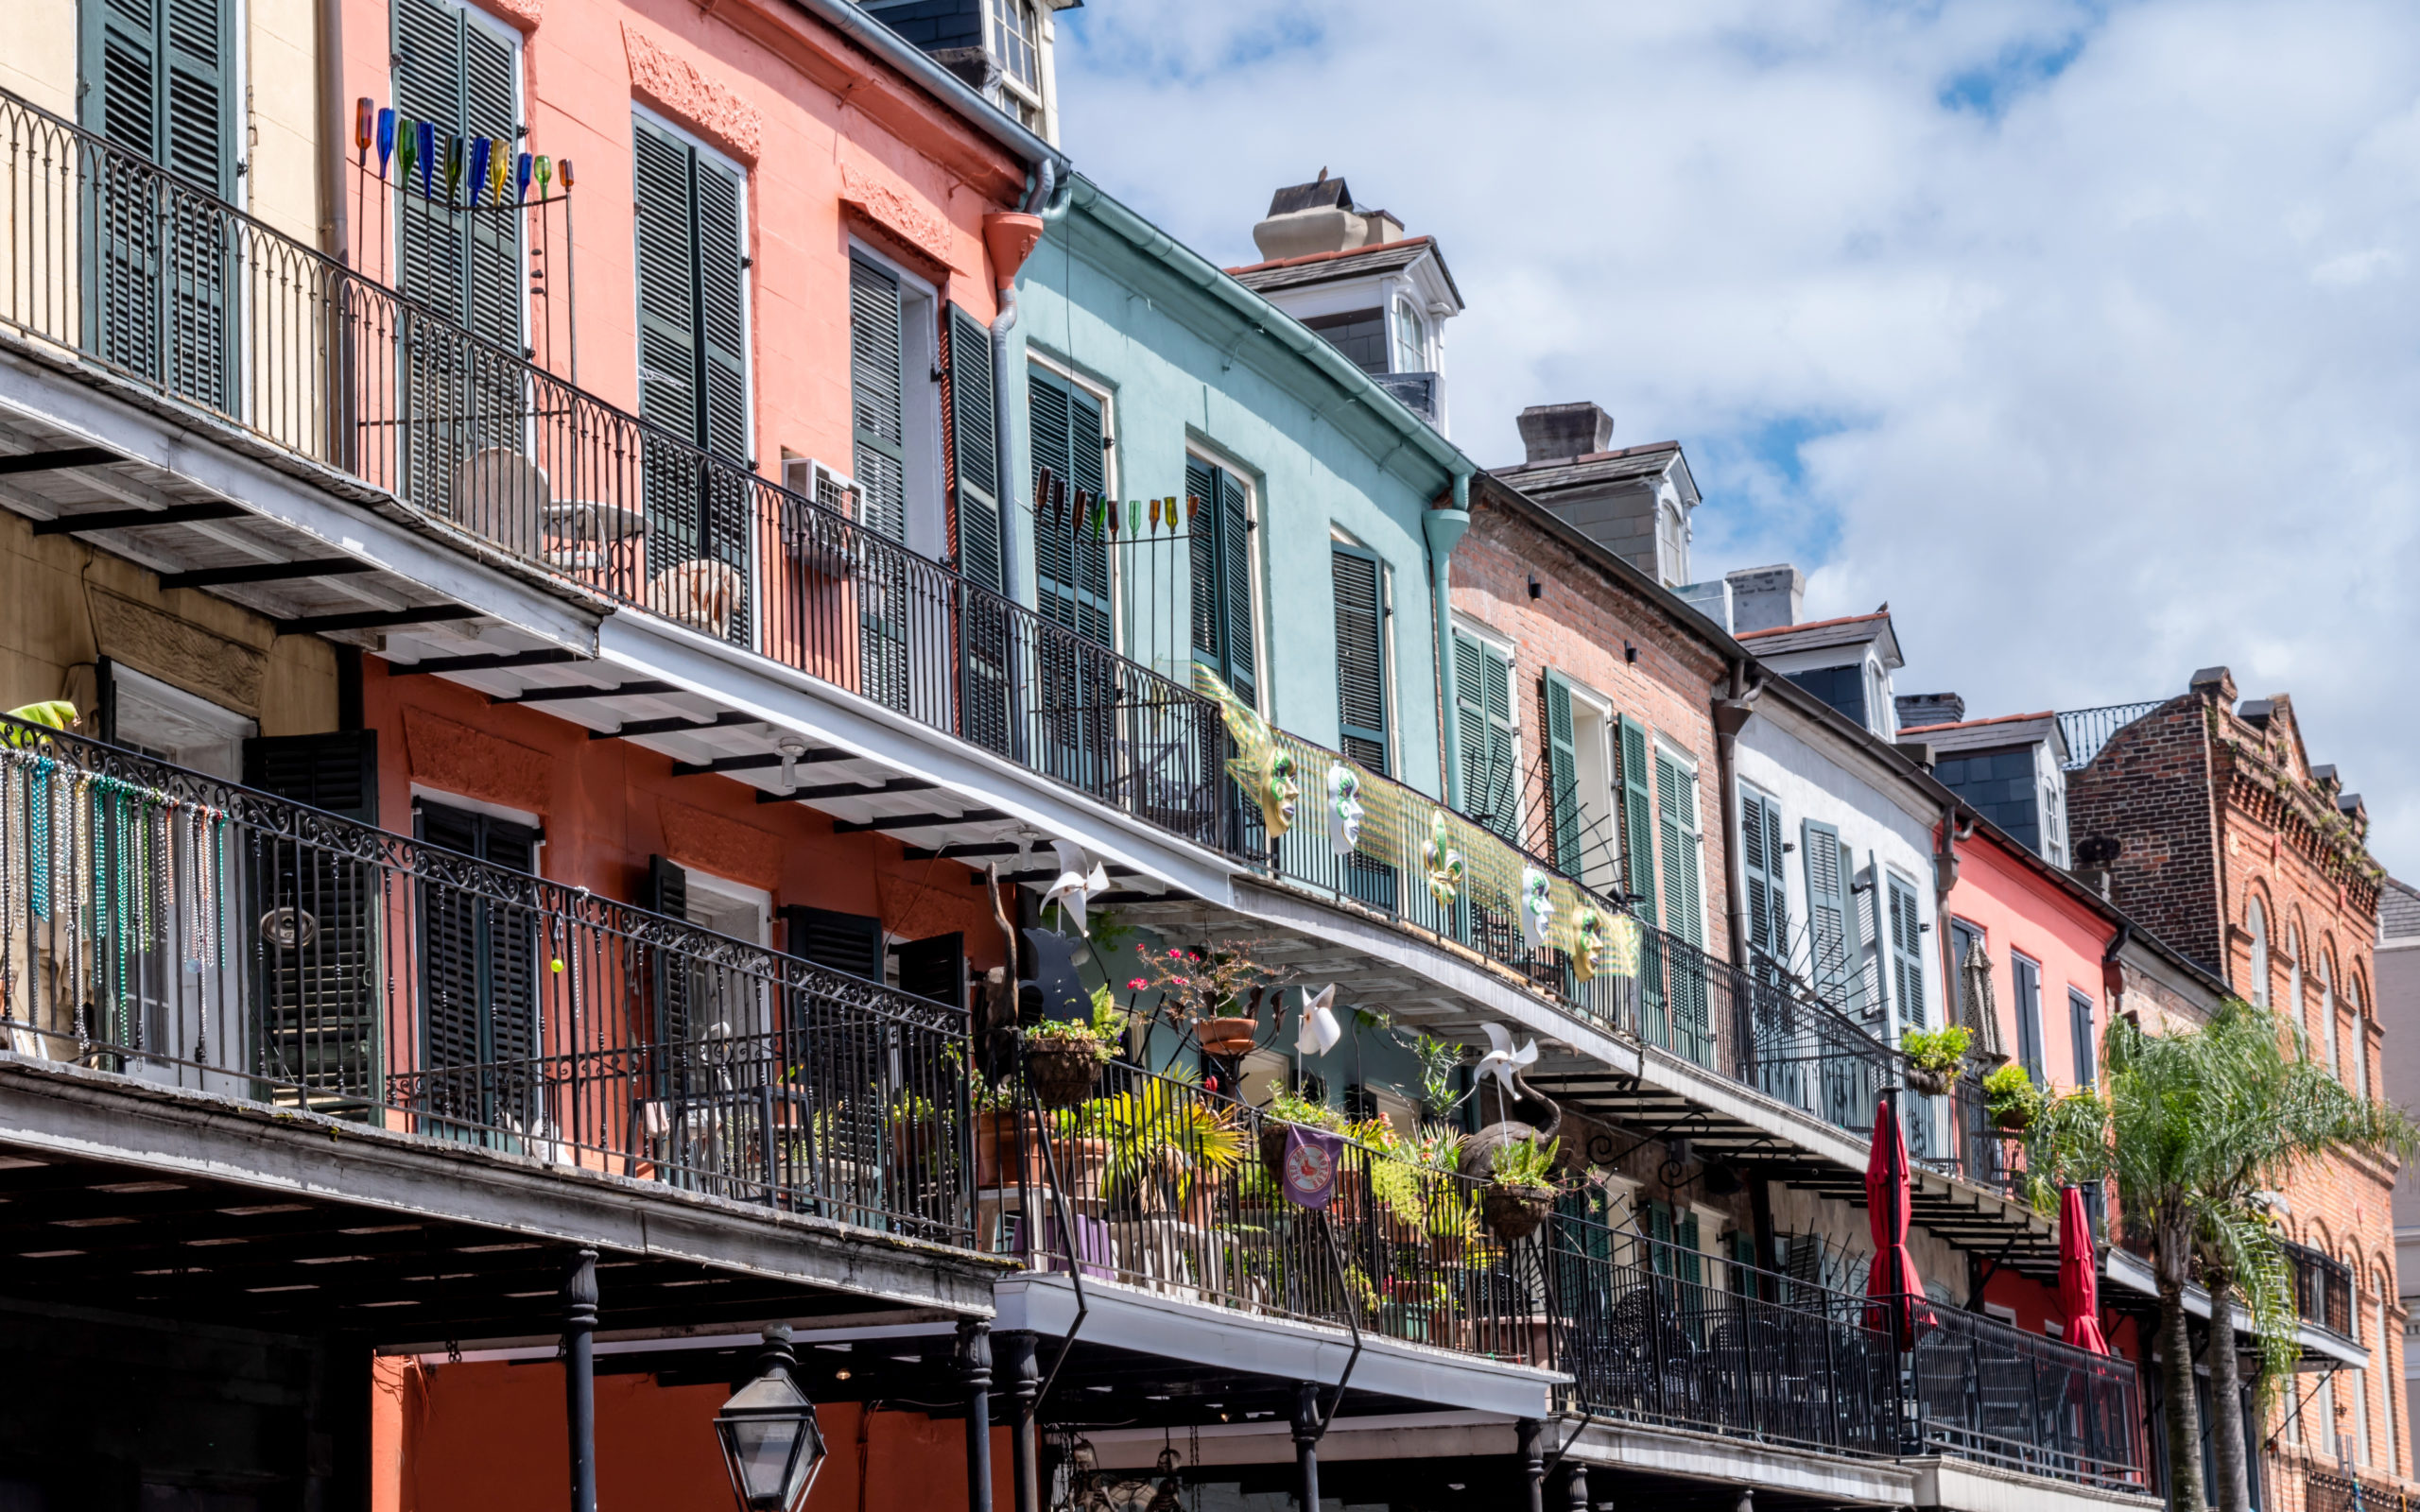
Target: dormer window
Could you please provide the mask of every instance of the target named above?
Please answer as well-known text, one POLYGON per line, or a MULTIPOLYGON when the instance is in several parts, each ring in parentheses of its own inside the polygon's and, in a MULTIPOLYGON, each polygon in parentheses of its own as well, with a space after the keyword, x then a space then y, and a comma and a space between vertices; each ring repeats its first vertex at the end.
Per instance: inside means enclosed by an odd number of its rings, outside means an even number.
POLYGON ((1306 327, 1329 342, 1364 371, 1377 377, 1389 372, 1386 320, 1383 309, 1374 308, 1309 318, 1305 321, 1306 327))
POLYGON ((1409 299, 1399 299, 1396 302, 1396 346, 1393 371, 1401 373, 1428 371, 1426 323, 1409 299))
POLYGON ((993 35, 993 50, 1000 71, 1004 104, 1028 129, 1040 132, 1043 125, 1043 91, 1040 44, 1041 24, 1033 0, 989 0, 993 35))

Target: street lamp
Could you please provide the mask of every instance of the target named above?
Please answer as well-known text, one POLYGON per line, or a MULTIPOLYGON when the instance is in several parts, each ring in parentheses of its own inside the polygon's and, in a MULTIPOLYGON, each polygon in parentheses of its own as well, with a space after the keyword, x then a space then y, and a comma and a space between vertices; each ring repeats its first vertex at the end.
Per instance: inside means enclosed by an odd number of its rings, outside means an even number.
POLYGON ((745 1512, 799 1512, 826 1453, 812 1403, 794 1380, 795 1358, 789 1344, 790 1331, 786 1324, 766 1328, 758 1375, 725 1402, 714 1421, 735 1495, 745 1512))

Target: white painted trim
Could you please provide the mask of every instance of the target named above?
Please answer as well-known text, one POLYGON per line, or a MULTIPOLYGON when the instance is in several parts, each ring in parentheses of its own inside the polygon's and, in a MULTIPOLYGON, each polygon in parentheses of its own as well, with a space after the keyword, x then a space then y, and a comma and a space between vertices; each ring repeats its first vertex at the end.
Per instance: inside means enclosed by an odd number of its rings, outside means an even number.
POLYGON ((534 830, 543 829, 540 815, 464 796, 414 780, 409 786, 409 798, 415 802, 424 800, 451 808, 528 827, 534 830))

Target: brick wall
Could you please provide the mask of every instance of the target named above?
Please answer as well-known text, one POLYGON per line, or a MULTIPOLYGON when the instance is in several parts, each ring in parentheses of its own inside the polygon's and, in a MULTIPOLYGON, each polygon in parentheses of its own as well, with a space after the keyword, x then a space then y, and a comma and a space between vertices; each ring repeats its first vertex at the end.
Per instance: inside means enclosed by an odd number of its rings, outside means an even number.
POLYGON ((2207 732, 2211 696, 2189 692, 2119 730, 2084 768, 2067 775, 2067 805, 2071 849, 2093 839, 2117 839, 2122 848, 2111 868, 2112 902, 2168 945, 2215 971, 2221 968, 2218 880, 2214 867, 2211 758, 2207 732))
POLYGON ((1552 853, 1552 835, 1544 833, 1545 789, 1540 765, 1541 681, 1551 668, 1607 698, 1616 713, 1645 724, 1698 760, 1707 949, 1718 957, 1728 953, 1724 816, 1709 702, 1727 688, 1727 664, 1705 640, 1686 627, 1677 602, 1639 591, 1615 577, 1594 552, 1577 550, 1539 523, 1532 505, 1506 502, 1488 490, 1478 490, 1472 499, 1472 524, 1453 554, 1453 607, 1459 615, 1512 642, 1525 846, 1542 856, 1552 853), (1530 599, 1526 585, 1533 573, 1542 585, 1541 597, 1530 599), (1637 661, 1627 660, 1625 646, 1636 647, 1637 661))

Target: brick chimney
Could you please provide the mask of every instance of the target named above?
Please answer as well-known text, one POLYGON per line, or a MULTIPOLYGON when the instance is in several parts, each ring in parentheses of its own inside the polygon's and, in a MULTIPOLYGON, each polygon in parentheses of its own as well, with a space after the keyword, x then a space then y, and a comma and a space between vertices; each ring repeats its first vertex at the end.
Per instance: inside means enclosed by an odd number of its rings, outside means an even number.
POLYGON ((1614 419, 1592 401, 1529 406, 1518 415, 1517 423, 1526 450, 1525 461, 1530 464, 1561 461, 1609 449, 1614 428, 1614 419))
POLYGON ((1897 696, 1894 700, 1898 725, 1903 730, 1962 722, 1966 716, 1962 696, 1954 693, 1928 694, 1897 696))

